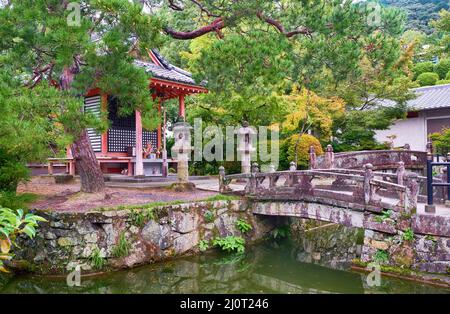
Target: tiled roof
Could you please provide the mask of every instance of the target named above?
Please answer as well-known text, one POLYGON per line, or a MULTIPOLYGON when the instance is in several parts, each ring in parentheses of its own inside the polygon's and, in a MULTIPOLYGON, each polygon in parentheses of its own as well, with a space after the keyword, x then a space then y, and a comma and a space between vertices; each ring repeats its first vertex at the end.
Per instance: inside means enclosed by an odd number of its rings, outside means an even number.
POLYGON ((413 92, 418 96, 414 99, 408 101, 408 106, 416 110, 422 110, 442 108, 450 107, 450 84, 444 84, 446 85, 441 85, 422 87, 413 89, 413 92))
POLYGON ((151 62, 143 61, 139 60, 135 60, 136 65, 145 69, 147 73, 151 73, 153 77, 173 81, 193 85, 198 85, 192 77, 192 74, 173 65, 168 62, 165 58, 161 56, 157 50, 153 49, 151 50, 161 64, 161 66, 151 62))

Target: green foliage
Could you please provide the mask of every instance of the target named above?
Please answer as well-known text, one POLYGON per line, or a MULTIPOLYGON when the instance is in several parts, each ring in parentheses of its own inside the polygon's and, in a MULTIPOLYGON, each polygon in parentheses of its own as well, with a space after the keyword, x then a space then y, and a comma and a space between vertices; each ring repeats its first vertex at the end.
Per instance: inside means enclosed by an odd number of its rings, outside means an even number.
POLYGON ((430 61, 426 61, 428 62, 422 62, 416 63, 412 69, 412 71, 414 74, 414 78, 415 80, 419 77, 418 76, 424 73, 431 72, 433 72, 433 63, 430 61))
POLYGON ((412 229, 410 228, 409 228, 405 230, 402 236, 402 240, 405 241, 413 241, 414 239, 414 233, 412 229))
POLYGON ((112 255, 117 258, 124 257, 128 256, 131 248, 132 247, 131 243, 127 240, 125 233, 126 232, 121 232, 119 236, 118 243, 113 247, 112 251, 112 255))
POLYGON ((24 215, 24 211, 22 209, 14 210, 7 208, 2 208, 0 205, 0 272, 8 272, 4 266, 3 260, 11 260, 13 256, 10 252, 13 245, 15 245, 15 240, 18 235, 24 234, 30 238, 34 237, 36 233, 36 229, 38 226, 38 222, 44 222, 47 220, 37 215, 30 213, 24 215))
POLYGON ((438 74, 440 79, 442 80, 446 78, 447 73, 449 73, 450 71, 450 58, 446 59, 444 59, 434 66, 434 72, 438 74))
POLYGON ((437 73, 431 72, 427 72, 420 74, 417 78, 418 83, 419 81, 420 86, 430 86, 435 85, 438 80, 439 80, 439 76, 437 73))
POLYGON ((215 216, 213 212, 208 210, 209 211, 205 211, 204 216, 205 222, 209 223, 214 221, 215 217, 215 216))
POLYGON ((275 240, 289 237, 291 233, 291 230, 289 225, 285 225, 277 227, 270 232, 270 237, 275 240))
POLYGON ((441 85, 450 84, 450 79, 446 80, 438 80, 436 83, 436 85, 441 85))
POLYGON ((149 209, 131 209, 129 216, 132 224, 138 227, 142 227, 146 224, 145 223, 152 219, 154 219, 154 214, 151 208, 149 209))
POLYGON ((147 49, 158 47, 162 42, 161 34, 162 18, 145 14, 140 4, 126 0, 97 0, 81 2, 80 25, 75 26, 68 23, 68 15, 75 12, 67 9, 67 2, 38 0, 34 1, 20 0, 13 0, 0 6, 0 97, 2 122, 0 126, 0 155, 7 154, 10 162, 7 173, 0 169, 2 174, 14 175, 16 168, 17 174, 12 179, 8 189, 13 190, 16 182, 27 178, 23 166, 26 162, 42 160, 50 155, 61 154, 66 146, 80 137, 81 131, 89 127, 103 131, 106 127, 106 123, 90 114, 83 112, 83 96, 94 86, 100 88, 105 93, 116 96, 120 101, 119 113, 125 114, 140 110, 143 114, 143 124, 148 129, 154 129, 160 121, 153 99, 148 94, 148 75, 145 70, 134 65, 135 56, 143 57, 148 56, 147 49))
POLYGON ((450 70, 446 75, 445 80, 450 80, 450 70))
POLYGON ((105 258, 106 257, 103 257, 99 248, 97 247, 95 247, 91 254, 89 258, 91 264, 95 269, 100 270, 105 266, 107 262, 105 258))
POLYGON ((386 219, 390 219, 392 215, 393 211, 391 210, 383 210, 382 214, 376 217, 375 219, 376 221, 381 223, 382 222, 386 220, 386 219))
POLYGON ((407 19, 406 28, 409 29, 419 30, 429 34, 433 32, 432 25, 430 25, 430 21, 437 18, 439 16, 438 14, 441 9, 448 9, 449 5, 447 0, 381 0, 381 3, 400 8, 407 13, 407 19))
POLYGON ((242 219, 238 219, 235 224, 236 224, 236 227, 244 234, 253 229, 251 225, 252 224, 247 223, 246 221, 242 219))
POLYGON ((389 260, 389 253, 385 250, 377 249, 376 253, 374 255, 374 261, 380 264, 384 264, 388 262, 389 260))
POLYGON ((444 128, 441 132, 435 133, 430 134, 430 138, 433 143, 433 145, 435 152, 444 155, 448 155, 446 154, 450 152, 450 129, 446 128, 444 128))
POLYGON ((212 242, 212 246, 219 247, 220 249, 229 253, 231 252, 242 253, 245 251, 245 241, 246 240, 241 237, 229 236, 222 238, 214 238, 212 242))
POLYGON ((17 194, 14 192, 0 192, 0 206, 3 207, 12 209, 16 210, 21 208, 25 210, 27 210, 30 203, 31 203, 37 200, 39 196, 35 194, 31 193, 23 193, 17 194))
POLYGON ((26 166, 22 161, 20 157, 13 153, 8 154, 0 145, 0 191, 15 192, 19 183, 19 182, 29 180, 29 170, 26 166))
POLYGON ((199 250, 203 252, 209 249, 209 241, 204 239, 199 242, 199 250))

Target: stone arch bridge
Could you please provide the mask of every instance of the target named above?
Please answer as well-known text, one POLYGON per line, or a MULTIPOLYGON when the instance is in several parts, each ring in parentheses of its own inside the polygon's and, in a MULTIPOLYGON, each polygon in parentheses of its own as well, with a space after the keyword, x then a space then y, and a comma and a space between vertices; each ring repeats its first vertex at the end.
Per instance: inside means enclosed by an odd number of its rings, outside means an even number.
MULTIPOLYGON (((438 204, 435 214, 425 212, 426 178, 423 174, 426 167, 427 153, 405 150, 393 150, 358 152, 341 154, 334 154, 329 145, 324 156, 317 158, 312 149, 310 153, 310 170, 296 170, 295 164, 291 164, 291 169, 287 171, 272 171, 265 173, 260 172, 257 164, 253 164, 250 173, 225 175, 225 168, 220 168, 219 187, 221 193, 242 195, 250 200, 253 213, 259 215, 300 217, 335 223, 350 227, 364 228, 367 235, 377 234, 378 238, 401 237, 406 232, 413 232, 417 241, 432 237, 438 238, 438 250, 433 253, 427 252, 425 270, 430 271, 450 271, 450 208, 438 204)), ((436 200, 443 202, 441 194, 435 193, 436 200)), ((369 253, 365 260, 370 261, 369 253)), ((415 243, 420 246, 424 243, 415 243)))

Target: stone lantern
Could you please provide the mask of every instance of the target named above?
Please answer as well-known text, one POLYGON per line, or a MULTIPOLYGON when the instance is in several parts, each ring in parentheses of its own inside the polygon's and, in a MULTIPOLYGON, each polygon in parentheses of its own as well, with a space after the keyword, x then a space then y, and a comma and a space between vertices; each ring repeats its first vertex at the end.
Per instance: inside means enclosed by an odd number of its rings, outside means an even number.
POLYGON ((172 154, 177 160, 177 171, 178 183, 175 184, 175 189, 182 190, 191 189, 195 187, 195 185, 189 182, 188 162, 190 158, 190 154, 192 150, 191 141, 191 131, 192 127, 188 123, 184 122, 176 122, 173 128, 175 142, 172 148, 172 154))
POLYGON ((241 169, 242 173, 251 173, 251 154, 256 151, 252 144, 252 137, 258 133, 254 129, 250 127, 247 121, 244 121, 241 128, 238 129, 236 133, 238 138, 238 144, 237 151, 241 159, 241 169))

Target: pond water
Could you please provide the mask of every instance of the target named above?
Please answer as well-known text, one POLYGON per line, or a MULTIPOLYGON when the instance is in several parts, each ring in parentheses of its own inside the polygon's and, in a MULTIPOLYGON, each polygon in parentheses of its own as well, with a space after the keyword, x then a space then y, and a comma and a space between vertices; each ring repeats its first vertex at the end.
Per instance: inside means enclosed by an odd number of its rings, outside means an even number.
POLYGON ((366 283, 366 276, 360 273, 339 269, 334 269, 316 264, 300 262, 298 257, 303 253, 288 240, 276 243, 270 242, 247 248, 246 254, 240 255, 232 255, 216 252, 200 256, 182 258, 173 261, 149 265, 129 270, 115 272, 103 275, 82 278, 81 287, 68 287, 64 278, 53 278, 33 276, 17 276, 12 278, 0 277, 0 293, 165 293, 322 293, 450 293, 450 290, 414 282, 390 278, 381 276, 381 287, 370 288, 366 283))

